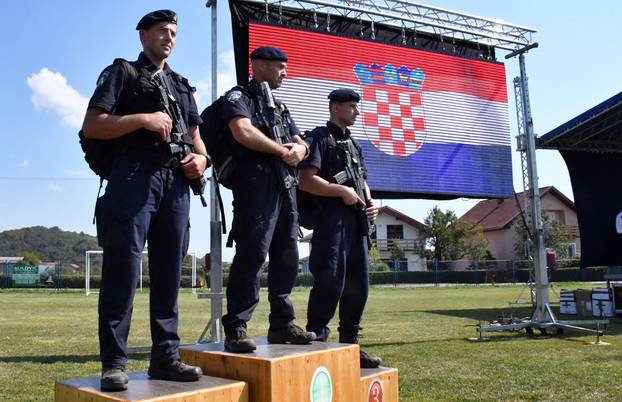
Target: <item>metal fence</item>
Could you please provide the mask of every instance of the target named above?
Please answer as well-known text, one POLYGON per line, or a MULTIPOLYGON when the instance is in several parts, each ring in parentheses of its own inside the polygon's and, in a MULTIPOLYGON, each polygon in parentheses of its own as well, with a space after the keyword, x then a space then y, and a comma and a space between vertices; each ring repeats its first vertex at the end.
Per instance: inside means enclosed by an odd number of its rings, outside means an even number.
MULTIPOLYGON (((407 271, 405 261, 393 261, 387 264, 389 270, 377 271, 371 266, 369 276, 371 285, 442 284, 478 284, 527 283, 533 280, 533 265, 531 261, 519 260, 498 260, 476 261, 461 260, 455 261, 442 261, 428 260, 425 265, 426 269, 417 271, 407 271)), ((579 268, 579 260, 559 260, 555 267, 547 269, 550 282, 565 282, 606 281, 610 279, 611 275, 619 272, 620 267, 599 267, 579 268)), ((63 288, 86 289, 87 277, 83 269, 74 272, 65 267, 60 270, 61 265, 59 261, 51 276, 45 277, 32 287, 49 288, 63 288)), ((204 272, 203 265, 188 260, 182 269, 182 287, 203 291, 209 287, 209 274, 204 272)), ((101 264, 100 255, 93 255, 90 264, 88 287, 91 292, 99 287, 101 264)), ((14 288, 14 263, 0 263, 0 288, 14 288)), ((307 272, 300 272, 295 286, 310 287, 313 283, 313 276, 307 272)), ((146 261, 142 278, 143 287, 149 287, 147 263, 146 261)), ((261 286, 267 286, 267 269, 261 274, 261 286)), ((229 271, 225 270, 223 277, 226 286, 229 271)))
MULTIPOLYGON (((371 266, 370 279, 371 284, 436 284, 468 284, 525 283, 533 281, 533 262, 528 260, 494 260, 476 261, 468 260, 446 261, 428 260, 425 265, 426 270, 408 271, 404 269, 404 261, 393 261, 388 264, 390 271, 374 271, 371 266)), ((597 267, 579 268, 579 259, 557 260, 555 266, 547 268, 549 282, 588 281, 606 281, 611 273, 617 271, 620 267, 597 267)))

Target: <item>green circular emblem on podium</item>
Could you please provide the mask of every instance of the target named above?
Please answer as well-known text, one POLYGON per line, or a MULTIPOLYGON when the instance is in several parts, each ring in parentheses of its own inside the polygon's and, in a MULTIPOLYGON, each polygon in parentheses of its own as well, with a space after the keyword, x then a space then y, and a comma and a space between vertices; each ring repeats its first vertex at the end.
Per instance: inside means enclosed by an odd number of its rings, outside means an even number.
POLYGON ((313 375, 311 382, 310 391, 310 402, 332 402, 333 388, 332 379, 329 372, 326 368, 321 366, 317 368, 313 375))

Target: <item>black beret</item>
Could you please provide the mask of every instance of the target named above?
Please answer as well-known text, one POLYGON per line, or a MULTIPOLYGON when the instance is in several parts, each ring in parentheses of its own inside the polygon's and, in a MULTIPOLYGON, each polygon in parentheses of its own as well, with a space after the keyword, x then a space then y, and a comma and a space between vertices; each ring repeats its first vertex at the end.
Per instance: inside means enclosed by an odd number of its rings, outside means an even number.
POLYGON ((288 61, 288 57, 282 50, 275 47, 267 46, 261 46, 252 51, 250 55, 251 60, 259 59, 270 60, 288 61))
POLYGON ((136 26, 136 30, 145 29, 149 28, 156 23, 164 21, 177 24, 177 15, 174 11, 168 10, 158 10, 149 13, 142 17, 136 26))
POLYGON ((335 102, 346 102, 353 101, 360 102, 360 95, 355 91, 351 89, 347 88, 340 88, 335 90, 334 90, 328 95, 328 99, 335 102))

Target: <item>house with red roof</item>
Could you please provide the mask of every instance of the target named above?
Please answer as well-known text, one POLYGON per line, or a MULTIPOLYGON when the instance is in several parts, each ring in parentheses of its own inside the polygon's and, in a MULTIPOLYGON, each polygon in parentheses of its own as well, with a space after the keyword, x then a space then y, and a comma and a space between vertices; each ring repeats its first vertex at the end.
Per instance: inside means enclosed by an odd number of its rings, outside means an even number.
MULTIPOLYGON (((517 194, 517 198, 483 200, 463 215, 459 220, 469 220, 481 226, 489 243, 488 249, 494 258, 500 260, 509 260, 518 258, 514 254, 513 247, 516 240, 515 223, 522 218, 520 214, 525 202, 525 194, 522 192, 517 194)), ((569 244, 570 256, 580 252, 580 242, 576 209, 574 203, 567 197, 553 186, 539 188, 542 211, 551 218, 563 224, 569 231, 573 238, 569 244)))

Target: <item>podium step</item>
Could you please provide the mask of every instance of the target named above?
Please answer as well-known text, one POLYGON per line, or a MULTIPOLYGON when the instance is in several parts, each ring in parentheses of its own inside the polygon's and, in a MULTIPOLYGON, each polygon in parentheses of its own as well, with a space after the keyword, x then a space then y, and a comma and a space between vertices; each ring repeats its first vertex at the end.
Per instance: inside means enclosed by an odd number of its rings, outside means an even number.
POLYGON ((205 374, 219 377, 230 378, 246 382, 249 388, 249 402, 322 402, 326 401, 339 402, 351 402, 360 400, 361 386, 358 345, 315 342, 309 345, 268 344, 265 338, 254 339, 258 347, 254 353, 240 354, 225 352, 223 344, 212 343, 180 347, 182 359, 193 365, 201 366, 205 374))
POLYGON ((399 402, 398 387, 398 370, 394 368, 379 367, 381 368, 369 369, 361 369, 361 390, 363 397, 359 400, 366 402, 399 402))
POLYGON ((56 382, 55 391, 55 402, 92 402, 121 401, 148 402, 152 401, 169 402, 248 402, 248 387, 244 382, 214 377, 204 376, 197 382, 176 382, 150 379, 145 372, 128 373, 130 381, 127 390, 119 392, 105 392, 100 390, 100 377, 94 377, 56 382))

